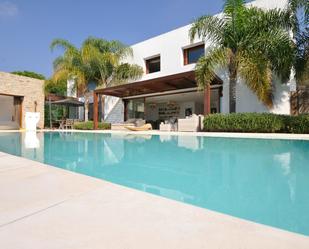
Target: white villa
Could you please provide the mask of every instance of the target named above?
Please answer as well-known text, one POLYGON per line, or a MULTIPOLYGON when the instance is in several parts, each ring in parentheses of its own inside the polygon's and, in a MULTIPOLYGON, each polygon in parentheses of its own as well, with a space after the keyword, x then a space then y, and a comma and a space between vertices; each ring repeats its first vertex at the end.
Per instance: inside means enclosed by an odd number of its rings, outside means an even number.
MULTIPOLYGON (((187 25, 136 44, 132 45, 133 53, 133 57, 128 60, 129 63, 134 63, 143 67, 144 71, 144 75, 138 81, 94 91, 96 96, 105 95, 104 114, 104 120, 113 123, 121 123, 132 118, 140 118, 155 125, 170 118, 183 118, 191 114, 225 113, 229 113, 229 83, 226 69, 221 69, 216 72, 217 77, 212 83, 209 91, 198 91, 194 75, 195 64, 201 55, 205 54, 210 44, 201 40, 196 40, 191 44, 188 34, 191 25, 187 25)), ((290 114, 290 91, 288 85, 284 85, 277 81, 274 84, 274 107, 270 109, 263 105, 251 91, 239 80, 237 87, 237 93, 236 112, 268 112, 284 114, 290 114)), ((287 0, 257 0, 249 4, 263 8, 285 8, 287 0)))

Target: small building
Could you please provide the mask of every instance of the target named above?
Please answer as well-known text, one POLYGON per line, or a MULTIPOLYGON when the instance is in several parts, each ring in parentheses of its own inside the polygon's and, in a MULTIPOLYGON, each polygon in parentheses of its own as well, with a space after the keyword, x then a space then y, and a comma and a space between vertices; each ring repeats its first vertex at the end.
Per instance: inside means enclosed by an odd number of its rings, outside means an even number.
MULTIPOLYGON (((111 123, 120 123, 129 119, 136 118, 141 118, 151 123, 156 122, 162 122, 171 118, 183 118, 191 114, 225 113, 229 113, 229 83, 226 67, 216 72, 217 77, 212 83, 209 89, 204 91, 199 91, 197 85, 195 78, 195 66, 198 59, 206 53, 212 43, 207 40, 197 39, 191 42, 189 38, 189 32, 191 25, 187 25, 174 30, 138 43, 131 46, 134 56, 127 61, 133 63, 140 65, 144 70, 144 74, 139 80, 126 84, 114 86, 103 89, 96 89, 95 95, 105 95, 104 114, 104 120, 111 123)), ((278 80, 274 79, 273 83, 274 87, 274 91, 273 108, 269 108, 259 101, 255 94, 241 80, 237 84, 237 89, 236 112, 268 112, 282 114, 290 114, 290 93, 288 85, 284 85, 278 80)), ((264 0, 257 0, 249 3, 255 6, 267 9, 280 8, 286 8, 287 0, 270 1, 264 0)))
POLYGON ((26 112, 40 112, 40 119, 38 124, 38 128, 44 128, 44 80, 41 80, 23 76, 15 75, 10 73, 0 72, 0 129, 14 129, 25 128, 25 118, 26 112))

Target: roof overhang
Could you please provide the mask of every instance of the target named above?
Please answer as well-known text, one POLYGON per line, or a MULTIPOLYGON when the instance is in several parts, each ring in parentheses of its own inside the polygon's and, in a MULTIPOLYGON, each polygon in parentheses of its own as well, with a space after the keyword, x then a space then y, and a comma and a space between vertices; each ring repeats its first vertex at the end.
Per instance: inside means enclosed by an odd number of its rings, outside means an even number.
MULTIPOLYGON (((187 72, 165 76, 147 80, 140 81, 132 83, 124 84, 95 90, 96 93, 101 94, 123 98, 132 96, 136 96, 157 93, 159 93, 176 90, 187 89, 197 87, 197 84, 195 80, 195 75, 194 71, 187 72)), ((214 84, 222 84, 222 81, 218 78, 214 79, 214 84)))

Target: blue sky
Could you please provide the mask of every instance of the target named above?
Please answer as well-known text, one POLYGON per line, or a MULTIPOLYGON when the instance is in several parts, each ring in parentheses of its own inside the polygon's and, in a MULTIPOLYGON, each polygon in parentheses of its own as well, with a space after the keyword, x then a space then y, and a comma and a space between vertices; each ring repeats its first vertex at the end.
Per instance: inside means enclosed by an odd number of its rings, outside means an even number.
POLYGON ((80 45, 83 40, 90 35, 107 39, 117 39, 129 45, 163 33, 187 24, 203 14, 214 14, 220 11, 223 4, 223 0, 159 0, 151 1, 133 0, 129 1, 77 0, 0 0, 0 71, 28 70, 44 74, 46 76, 50 76, 52 72, 52 62, 58 53, 52 53, 49 48, 50 42, 55 38, 62 38, 67 39, 76 45, 80 45))

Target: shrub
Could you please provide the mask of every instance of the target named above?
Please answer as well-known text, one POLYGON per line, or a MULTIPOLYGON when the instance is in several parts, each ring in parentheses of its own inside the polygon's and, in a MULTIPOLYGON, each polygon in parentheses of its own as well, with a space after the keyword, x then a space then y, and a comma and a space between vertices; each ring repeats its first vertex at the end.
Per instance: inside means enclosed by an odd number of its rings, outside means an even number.
POLYGON ((286 127, 286 131, 290 133, 307 134, 309 134, 309 114, 303 114, 305 115, 293 116, 286 116, 286 121, 285 119, 286 127))
POLYGON ((309 134, 309 116, 308 114, 296 116, 280 115, 265 113, 235 113, 231 114, 212 114, 204 119, 204 130, 214 132, 246 132, 269 133, 276 133, 283 132, 288 133, 309 134))
MULTIPOLYGON (((93 128, 93 121, 89 121, 85 122, 78 122, 74 123, 74 129, 81 130, 92 130, 93 128)), ((108 123, 100 123, 99 121, 98 125, 98 129, 101 130, 106 130, 110 129, 111 125, 108 123)))

